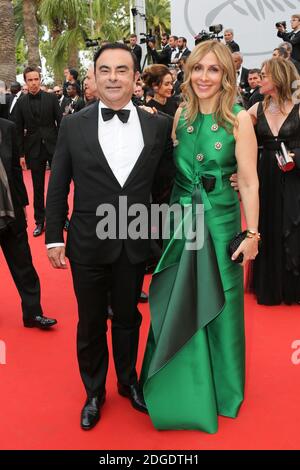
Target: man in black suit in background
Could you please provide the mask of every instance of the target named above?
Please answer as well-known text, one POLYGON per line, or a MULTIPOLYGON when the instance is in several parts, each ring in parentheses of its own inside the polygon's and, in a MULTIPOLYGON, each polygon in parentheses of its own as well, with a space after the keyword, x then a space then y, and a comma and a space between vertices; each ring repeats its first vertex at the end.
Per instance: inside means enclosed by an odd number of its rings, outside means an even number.
MULTIPOLYGON (((118 382, 118 394, 130 399, 132 406, 140 411, 147 412, 137 379, 136 364, 141 316, 137 307, 142 286, 146 262, 150 253, 150 236, 146 239, 127 236, 129 222, 120 223, 116 236, 108 237, 104 229, 96 231, 103 220, 98 214, 109 204, 116 212, 116 221, 125 216, 124 209, 119 208, 121 197, 127 197, 127 211, 135 204, 141 204, 149 209, 151 192, 156 181, 158 185, 164 180, 160 175, 171 174, 173 168, 171 130, 169 120, 163 116, 150 114, 132 104, 131 99, 138 74, 134 56, 124 43, 105 44, 95 55, 95 70, 99 101, 62 121, 50 179, 47 200, 47 215, 46 240, 50 262, 54 268, 66 268, 63 228, 67 207, 67 199, 70 181, 74 182, 74 207, 68 234, 66 253, 70 262, 79 315, 77 342, 77 350, 80 373, 88 396, 81 414, 81 427, 86 430, 91 429, 100 420, 100 409, 105 399, 105 384, 108 365, 107 328, 107 294, 111 292, 113 353, 118 382), (119 235, 119 230, 125 231, 125 236, 119 235)), ((155 193, 159 190, 155 184, 155 193)))
POLYGON ((234 33, 233 29, 225 29, 224 32, 224 38, 226 46, 230 49, 232 53, 234 52, 238 52, 240 51, 240 47, 239 46, 234 40, 234 33))
POLYGON ((25 186, 23 181, 22 170, 20 166, 18 152, 16 144, 16 132, 14 123, 0 118, 0 245, 19 293, 22 300, 23 323, 25 327, 36 327, 42 329, 48 329, 58 322, 54 319, 43 316, 42 308, 40 302, 40 284, 38 276, 32 263, 32 259, 27 236, 26 210, 25 208, 28 204, 28 200, 25 186))
POLYGON ((141 68, 142 52, 142 48, 137 43, 137 35, 135 34, 131 34, 129 40, 131 52, 135 55, 137 62, 137 67, 139 72, 141 72, 141 68))
POLYGON ((9 95, 8 104, 8 119, 14 122, 16 121, 16 105, 19 98, 23 95, 22 90, 21 84, 18 82, 13 82, 10 87, 11 95, 9 95))
POLYGON ((25 161, 25 157, 31 171, 34 195, 34 215, 36 227, 33 233, 35 237, 41 235, 44 229, 45 216, 44 197, 45 173, 47 160, 51 166, 52 157, 55 149, 58 131, 62 116, 58 101, 55 94, 47 93, 41 90, 41 81, 39 68, 27 67, 24 71, 24 79, 28 87, 29 93, 20 97, 16 105, 16 113, 17 135, 22 168, 26 168, 25 161))

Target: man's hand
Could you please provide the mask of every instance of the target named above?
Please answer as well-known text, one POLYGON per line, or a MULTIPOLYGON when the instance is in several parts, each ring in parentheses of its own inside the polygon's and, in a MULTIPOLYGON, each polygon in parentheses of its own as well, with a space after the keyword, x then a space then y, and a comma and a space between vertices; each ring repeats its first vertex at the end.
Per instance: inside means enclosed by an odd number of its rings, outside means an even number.
POLYGON ((27 168, 25 158, 23 155, 21 158, 20 156, 20 163, 22 170, 27 170, 27 168))
POLYGON ((65 258, 65 247, 63 246, 57 246, 59 247, 49 248, 47 251, 48 257, 52 266, 53 267, 57 269, 66 269, 67 267, 66 261, 65 258))
POLYGON ((281 24, 281 25, 277 27, 277 29, 278 31, 283 33, 284 32, 286 31, 284 26, 281 24))
POLYGON ((233 173, 235 174, 232 174, 230 178, 231 184, 231 185, 235 191, 239 191, 237 175, 237 173, 233 173))

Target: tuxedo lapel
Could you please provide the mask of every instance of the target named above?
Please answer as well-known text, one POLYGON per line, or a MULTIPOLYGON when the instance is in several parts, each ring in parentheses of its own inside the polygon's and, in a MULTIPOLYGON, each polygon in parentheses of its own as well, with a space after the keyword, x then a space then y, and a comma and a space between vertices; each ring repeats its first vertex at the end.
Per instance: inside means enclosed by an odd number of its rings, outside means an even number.
POLYGON ((144 147, 132 170, 127 179, 124 185, 125 188, 140 170, 145 162, 154 144, 156 137, 157 126, 156 125, 156 119, 149 113, 144 111, 137 107, 138 116, 140 120, 141 127, 144 141, 144 147))
POLYGON ((91 154, 96 158, 104 171, 110 175, 119 186, 120 185, 109 165, 101 147, 99 141, 98 135, 99 105, 98 100, 96 103, 86 108, 85 112, 81 115, 80 126, 82 134, 91 154))

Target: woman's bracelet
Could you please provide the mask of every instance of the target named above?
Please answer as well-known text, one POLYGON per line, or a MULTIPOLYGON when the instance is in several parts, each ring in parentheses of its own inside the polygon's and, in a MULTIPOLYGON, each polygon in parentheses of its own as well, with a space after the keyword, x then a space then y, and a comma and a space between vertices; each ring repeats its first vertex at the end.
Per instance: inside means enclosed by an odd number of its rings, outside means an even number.
POLYGON ((258 231, 247 229, 247 233, 246 237, 249 238, 257 238, 259 241, 261 238, 260 233, 258 231))

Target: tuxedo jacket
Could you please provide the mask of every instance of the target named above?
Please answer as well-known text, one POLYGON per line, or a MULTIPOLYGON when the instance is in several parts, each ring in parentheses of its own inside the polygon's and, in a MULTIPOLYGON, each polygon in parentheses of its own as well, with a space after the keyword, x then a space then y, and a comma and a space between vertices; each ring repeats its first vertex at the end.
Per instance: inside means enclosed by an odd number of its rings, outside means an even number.
POLYGON ((137 43, 135 46, 131 51, 136 57, 138 65, 138 70, 141 71, 141 65, 142 53, 142 49, 137 43))
POLYGON ((12 229, 16 231, 26 228, 26 221, 24 215, 23 209, 28 203, 28 199, 26 190, 23 179, 22 170, 19 161, 19 156, 16 141, 16 127, 14 123, 5 119, 0 118, 0 155, 2 162, 7 174, 8 182, 11 193, 16 219, 11 225, 12 229))
POLYGON ((286 32, 282 32, 278 31, 277 36, 284 40, 285 41, 291 43, 293 47, 291 55, 292 59, 293 59, 300 62, 300 30, 295 33, 293 31, 288 33, 286 32))
POLYGON ((149 51, 151 51, 151 55, 154 63, 160 64, 168 66, 171 62, 172 50, 169 44, 168 44, 158 53, 155 48, 149 51))
POLYGON ((16 108, 18 100, 23 96, 23 93, 21 93, 11 112, 10 111, 11 105, 14 99, 15 95, 13 94, 10 95, 8 102, 8 119, 11 121, 16 122, 16 108))
POLYGON ((59 125, 60 125, 62 115, 57 98, 54 94, 47 93, 42 91, 41 94, 41 111, 40 120, 36 120, 31 112, 30 99, 29 94, 26 94, 19 98, 16 104, 16 115, 17 135, 19 151, 20 156, 25 154, 29 162, 40 157, 41 142, 45 146, 49 154, 53 155, 57 139, 59 125), (24 133, 25 128, 26 132, 24 133))
POLYGON ((64 118, 61 125, 56 149, 53 160, 46 205, 46 243, 63 242, 63 229, 68 209, 67 200, 71 179, 74 183, 74 192, 73 211, 68 232, 66 253, 71 261, 88 265, 110 264, 118 258, 124 248, 132 264, 146 261, 150 252, 150 239, 125 240, 119 239, 117 226, 117 239, 100 240, 95 231, 101 217, 96 215, 97 208, 102 204, 111 204, 115 209, 117 223, 119 219, 119 196, 127 196, 128 207, 134 204, 144 204, 149 210, 151 194, 155 197, 169 185, 174 174, 170 120, 161 115, 153 115, 137 108, 144 140, 144 147, 125 184, 121 188, 105 157, 98 140, 98 102, 74 114, 64 118))
POLYGON ((243 67, 240 70, 241 77, 239 85, 242 89, 246 89, 249 88, 248 78, 249 70, 243 67))

